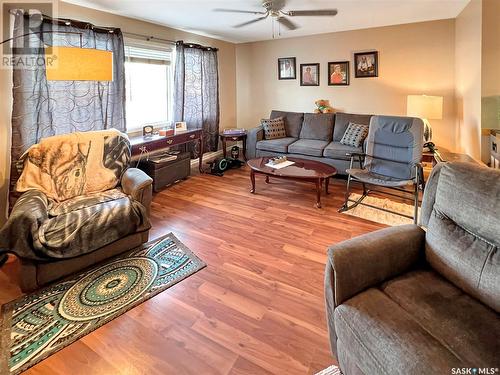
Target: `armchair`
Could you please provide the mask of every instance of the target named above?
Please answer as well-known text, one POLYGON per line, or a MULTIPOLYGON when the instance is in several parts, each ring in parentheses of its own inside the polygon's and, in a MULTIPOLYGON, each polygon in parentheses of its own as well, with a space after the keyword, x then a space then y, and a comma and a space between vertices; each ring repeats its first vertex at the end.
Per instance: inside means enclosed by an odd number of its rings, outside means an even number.
POLYGON ((130 146, 127 136, 117 131, 109 130, 50 137, 29 149, 22 158, 23 171, 15 188, 22 194, 16 202, 6 224, 0 231, 0 254, 11 253, 16 255, 20 261, 19 284, 25 293, 147 242, 150 225, 148 217, 152 196, 152 179, 139 169, 129 167, 130 159, 130 146))
POLYGON ((500 172, 466 163, 437 164, 430 177, 424 194, 421 222, 427 231, 414 224, 387 228, 352 239, 330 247, 325 272, 325 296, 327 321, 332 352, 337 358, 343 374, 439 374, 452 373, 452 368, 500 368, 500 318, 500 234, 499 197, 500 191, 500 172))
POLYGON ((350 167, 346 171, 348 175, 344 204, 338 212, 345 212, 359 205, 363 205, 403 216, 407 216, 384 208, 377 207, 363 202, 364 198, 372 192, 393 195, 405 199, 412 199, 414 206, 414 214, 412 218, 416 225, 418 218, 419 188, 423 183, 421 162, 422 154, 422 137, 424 126, 422 120, 416 118, 387 116, 373 116, 370 121, 369 133, 366 142, 366 153, 351 153, 346 155, 350 157, 350 167), (351 200, 350 195, 351 184, 355 181, 361 183, 363 188, 363 195, 357 200, 351 200), (354 167, 355 158, 359 161, 359 168, 354 167), (385 188, 385 190, 376 190, 373 186, 385 188), (398 191, 397 195, 388 191, 388 189, 398 191), (412 186, 412 190, 408 190, 408 186, 412 186), (373 187, 368 190, 367 185, 373 187))

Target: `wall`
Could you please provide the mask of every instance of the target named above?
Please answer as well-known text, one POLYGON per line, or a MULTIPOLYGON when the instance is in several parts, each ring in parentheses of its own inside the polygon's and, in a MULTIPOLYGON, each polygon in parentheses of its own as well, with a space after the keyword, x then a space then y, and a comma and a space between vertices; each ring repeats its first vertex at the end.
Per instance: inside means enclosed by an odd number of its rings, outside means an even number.
POLYGON ((482 78, 481 71, 481 42, 482 32, 481 28, 482 10, 482 0, 472 0, 455 20, 455 57, 456 89, 457 121, 459 128, 459 150, 468 154, 477 160, 481 160, 481 82, 482 78))
POLYGON ((500 129, 500 75, 498 72, 498 66, 500 59, 500 1, 496 0, 482 0, 482 81, 481 85, 482 103, 481 111, 482 111, 481 121, 482 135, 481 150, 482 160, 486 162, 490 160, 490 150, 491 148, 489 132, 490 129, 500 129))
POLYGON ((454 59, 455 29, 454 20, 437 21, 325 34, 306 37, 240 44, 236 46, 237 68, 237 91, 238 127, 250 128, 256 126, 261 118, 267 117, 272 109, 312 112, 316 99, 329 99, 336 109, 347 112, 398 115, 406 115, 406 98, 408 94, 419 94, 440 95, 444 97, 444 120, 433 120, 434 141, 453 151, 457 146, 457 137, 454 102, 454 59), (298 80, 282 81, 277 80, 277 58, 297 56, 297 71, 300 63, 320 63, 320 87, 301 87, 298 80), (379 78, 354 78, 352 53, 365 50, 379 50, 379 78), (327 62, 350 60, 351 80, 350 86, 338 87, 327 86, 327 62))
MULTIPOLYGON (((97 25, 104 26, 119 27, 125 32, 135 33, 173 40, 178 40, 212 46, 219 49, 219 63, 220 83, 219 87, 220 95, 220 128, 234 127, 236 123, 236 101, 235 66, 236 57, 234 44, 209 38, 154 24, 70 4, 59 2, 59 17, 90 22, 97 25)), ((10 119, 12 103, 12 90, 11 72, 4 70, 0 70, 0 224, 5 220, 6 198, 8 185, 10 142, 10 119)))

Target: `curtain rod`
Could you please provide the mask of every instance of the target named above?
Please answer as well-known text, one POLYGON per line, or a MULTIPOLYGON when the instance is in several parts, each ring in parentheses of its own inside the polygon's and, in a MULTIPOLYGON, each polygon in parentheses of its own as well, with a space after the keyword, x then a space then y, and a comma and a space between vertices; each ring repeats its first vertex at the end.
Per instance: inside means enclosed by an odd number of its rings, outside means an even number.
POLYGON ((144 38, 148 41, 160 41, 168 43, 174 45, 176 44, 176 41, 171 40, 167 39, 159 38, 157 37, 140 34, 122 31, 122 34, 126 36, 128 35, 130 36, 134 36, 144 38))
MULTIPOLYGON (((42 14, 42 20, 47 19, 53 22, 58 23, 62 23, 69 27, 74 24, 83 28, 87 27, 96 30, 112 32, 116 30, 120 30, 119 28, 111 27, 96 26, 91 23, 83 21, 78 21, 69 19, 61 18, 55 18, 42 14)), ((159 41, 174 45, 181 41, 177 41, 141 34, 122 31, 122 34, 126 36, 126 35, 144 38, 148 41, 159 41)), ((184 43, 192 47, 206 49, 211 50, 218 51, 218 49, 213 47, 206 47, 198 44, 190 43, 184 43)), ((17 10, 10 10, 10 14, 16 14, 17 10)), ((24 12, 24 17, 29 17, 30 15, 24 12)))

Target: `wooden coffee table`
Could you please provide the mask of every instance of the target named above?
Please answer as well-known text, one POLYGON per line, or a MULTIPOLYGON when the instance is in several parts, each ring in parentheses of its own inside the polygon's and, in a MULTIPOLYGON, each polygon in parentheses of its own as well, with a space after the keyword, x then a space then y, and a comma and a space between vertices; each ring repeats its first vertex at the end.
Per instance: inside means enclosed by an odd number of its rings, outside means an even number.
POLYGON ((287 159, 296 163, 292 165, 279 169, 266 166, 270 158, 268 157, 262 157, 249 160, 247 163, 251 170, 250 175, 252 186, 251 193, 255 193, 255 174, 261 174, 266 176, 266 183, 269 183, 269 177, 301 181, 314 182, 316 185, 316 206, 321 209, 321 193, 323 181, 325 183, 325 193, 328 195, 329 179, 337 173, 337 170, 333 167, 324 163, 316 161, 291 157, 287 159))

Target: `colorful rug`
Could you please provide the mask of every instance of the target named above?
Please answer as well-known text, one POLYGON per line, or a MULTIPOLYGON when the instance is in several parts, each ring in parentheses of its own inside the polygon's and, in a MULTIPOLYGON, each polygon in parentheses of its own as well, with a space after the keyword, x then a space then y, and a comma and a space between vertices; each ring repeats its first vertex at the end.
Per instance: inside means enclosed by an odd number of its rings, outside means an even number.
POLYGON ((2 306, 0 341, 0 374, 18 374, 112 320, 125 312, 177 283, 201 269, 207 266, 171 233, 159 239, 150 242, 126 254, 102 264, 80 274, 28 295, 19 298, 2 306))
POLYGON ((331 366, 315 374, 316 375, 343 375, 341 371, 338 366, 332 365, 331 366))
MULTIPOLYGON (((390 213, 366 206, 360 205, 343 213, 349 215, 359 217, 368 220, 392 226, 408 224, 413 224, 413 220, 396 214, 390 213)), ((363 202, 374 206, 383 208, 411 216, 413 217, 414 207, 411 205, 395 202, 391 200, 367 196, 363 201, 363 202)), ((350 199, 357 200, 362 196, 354 193, 350 195, 350 199)))

